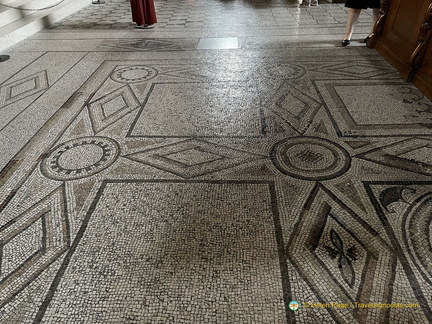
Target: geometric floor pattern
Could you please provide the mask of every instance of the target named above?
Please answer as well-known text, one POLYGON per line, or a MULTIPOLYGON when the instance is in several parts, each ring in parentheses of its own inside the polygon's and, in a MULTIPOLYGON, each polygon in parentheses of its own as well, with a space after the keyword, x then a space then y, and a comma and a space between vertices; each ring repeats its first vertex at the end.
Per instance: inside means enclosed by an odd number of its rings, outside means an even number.
POLYGON ((0 64, 0 323, 430 323, 432 318, 432 103, 410 83, 402 82, 397 71, 375 52, 360 42, 368 33, 372 19, 370 10, 363 11, 350 46, 340 47, 348 11, 343 5, 320 1, 319 7, 305 7, 295 0, 198 1, 155 1, 159 23, 151 30, 134 30, 128 1, 116 0, 89 6, 8 49, 11 59, 0 64))

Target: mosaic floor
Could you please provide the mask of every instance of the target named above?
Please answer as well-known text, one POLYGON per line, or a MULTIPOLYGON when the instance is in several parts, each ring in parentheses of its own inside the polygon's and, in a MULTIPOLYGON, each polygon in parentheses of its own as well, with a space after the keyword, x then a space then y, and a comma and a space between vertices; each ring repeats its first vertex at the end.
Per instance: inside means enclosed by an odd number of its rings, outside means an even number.
POLYGON ((394 323, 430 323, 432 318, 432 103, 410 84, 402 82, 395 70, 379 55, 360 42, 369 32, 372 12, 363 11, 350 47, 340 47, 347 13, 342 4, 323 3, 316 7, 307 7, 290 0, 261 1, 155 0, 159 22, 153 30, 136 30, 130 20, 129 1, 107 0, 105 5, 92 5, 11 48, 7 53, 12 58, 0 64, 0 322, 5 324, 26 323, 394 323))

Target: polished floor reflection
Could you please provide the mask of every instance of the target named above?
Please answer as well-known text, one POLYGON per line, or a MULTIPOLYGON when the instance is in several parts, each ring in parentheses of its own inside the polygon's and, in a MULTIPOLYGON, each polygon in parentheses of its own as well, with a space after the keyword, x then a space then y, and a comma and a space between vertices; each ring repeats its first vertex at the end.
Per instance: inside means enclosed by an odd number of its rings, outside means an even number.
POLYGON ((108 0, 102 5, 91 5, 7 50, 11 58, 0 65, 0 323, 429 323, 432 315, 432 244, 431 231, 432 189, 431 102, 411 84, 403 82, 394 68, 362 42, 371 25, 371 12, 363 10, 350 47, 341 47, 347 13, 343 5, 321 1, 315 8, 291 0, 155 1, 159 23, 152 30, 137 30, 131 22, 129 1, 108 0))

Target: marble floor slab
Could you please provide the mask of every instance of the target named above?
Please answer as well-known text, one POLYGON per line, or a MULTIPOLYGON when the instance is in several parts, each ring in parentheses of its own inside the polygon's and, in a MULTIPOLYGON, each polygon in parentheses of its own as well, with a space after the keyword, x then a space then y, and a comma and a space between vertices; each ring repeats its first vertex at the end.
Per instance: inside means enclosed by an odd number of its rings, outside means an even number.
POLYGON ((362 12, 350 46, 341 47, 347 14, 344 4, 320 1, 317 7, 301 5, 297 0, 194 1, 155 0, 158 22, 152 30, 137 30, 132 23, 129 0, 106 0, 105 4, 89 6, 8 49, 9 60, 0 63, 0 323, 123 323, 127 324, 164 323, 351 323, 426 324, 432 321, 432 103, 410 83, 403 82, 394 68, 362 41, 369 32, 372 19, 370 9, 362 12))

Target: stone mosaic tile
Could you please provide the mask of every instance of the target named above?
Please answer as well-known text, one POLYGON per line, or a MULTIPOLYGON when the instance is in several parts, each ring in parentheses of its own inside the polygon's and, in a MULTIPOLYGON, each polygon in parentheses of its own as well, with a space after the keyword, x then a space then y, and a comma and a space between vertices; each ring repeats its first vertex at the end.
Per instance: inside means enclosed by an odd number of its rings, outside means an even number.
POLYGON ((211 137, 262 136, 264 123, 263 114, 260 108, 256 88, 247 84, 220 84, 191 83, 167 85, 155 83, 149 93, 147 100, 129 133, 132 137, 143 136, 202 137, 211 137), (178 126, 169 124, 172 117, 178 120, 178 126), (239 107, 232 111, 231 107, 239 107), (165 107, 162 111, 160 106, 165 107), (166 100, 168 94, 169 102, 166 100), (174 108, 171 103, 175 103, 174 108))
POLYGON ((430 135, 430 119, 432 115, 429 111, 431 106, 429 100, 418 90, 413 85, 408 85, 401 80, 393 81, 343 81, 317 81, 316 83, 328 106, 330 112, 337 122, 340 134, 344 136, 371 136, 394 135, 430 135), (379 109, 374 105, 379 102, 379 109), (387 121, 382 124, 382 120, 387 121))
POLYGON ((37 59, 37 63, 33 62, 27 65, 26 70, 16 74, 4 82, 0 86, 0 111, 2 114, 2 118, 0 122, 0 129, 2 129, 12 121, 30 105, 33 103, 65 74, 84 56, 81 53, 61 54, 46 53, 37 59), (47 66, 50 61, 54 65, 47 66), (41 66, 47 67, 41 70, 41 66), (66 62, 65 57, 69 57, 66 62))
POLYGON ((86 217, 87 231, 77 235, 78 245, 71 256, 67 271, 61 274, 63 281, 71 284, 60 283, 56 288, 59 292, 50 303, 42 322, 57 322, 69 318, 69 322, 79 322, 80 313, 90 322, 162 322, 166 321, 189 322, 221 321, 226 322, 284 322, 287 316, 284 311, 277 242, 275 235, 271 197, 267 184, 211 183, 146 183, 134 182, 121 184, 108 182, 99 193, 95 210, 86 217), (184 206, 182 196, 191 194, 196 197, 184 206), (130 195, 143 198, 131 203, 130 195), (153 206, 143 197, 152 197, 153 206), (143 207, 148 215, 142 218, 143 207), (250 197, 256 197, 259 203, 254 202, 250 197), (240 194, 247 199, 238 199, 240 194), (111 221, 106 222, 108 214, 111 221))
POLYGON ((237 165, 264 158, 264 156, 257 155, 204 141, 192 140, 188 140, 161 147, 155 148, 145 151, 139 151, 125 156, 132 160, 140 163, 147 164, 174 174, 186 179, 195 177, 229 168, 237 165))
POLYGON ((136 39, 107 40, 101 41, 101 44, 95 49, 102 51, 168 51, 166 50, 175 51, 182 51, 190 49, 195 49, 197 40, 189 39, 173 39, 175 40, 167 39, 143 39, 140 38, 136 39))
POLYGON ((29 76, 4 85, 0 89, 1 96, 0 108, 2 108, 13 103, 21 100, 31 96, 45 90, 49 87, 48 82, 47 75, 47 71, 45 70, 29 76))
MULTIPOLYGON (((401 81, 396 71, 375 52, 354 41, 347 49, 340 46, 347 14, 343 4, 320 2, 319 8, 299 6, 299 1, 155 1, 159 22, 152 31, 134 30, 128 1, 112 0, 103 5, 88 7, 11 48, 11 60, 0 63, 0 281, 0 323, 429 323, 432 315, 431 222, 431 102, 411 85, 401 81), (199 41, 211 38, 238 38, 238 49, 198 49, 199 41)), ((353 39, 362 40, 370 28, 371 10, 363 11, 353 39)))

